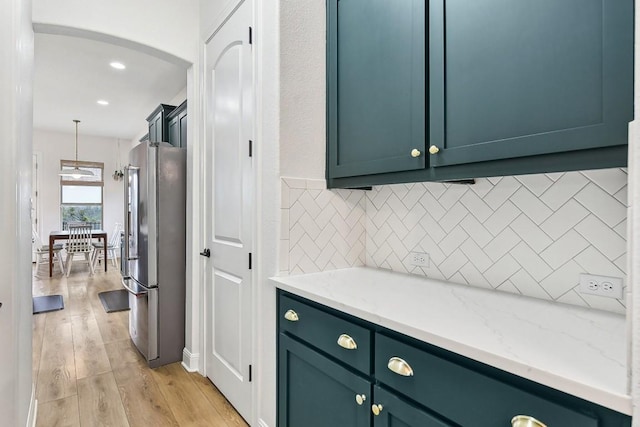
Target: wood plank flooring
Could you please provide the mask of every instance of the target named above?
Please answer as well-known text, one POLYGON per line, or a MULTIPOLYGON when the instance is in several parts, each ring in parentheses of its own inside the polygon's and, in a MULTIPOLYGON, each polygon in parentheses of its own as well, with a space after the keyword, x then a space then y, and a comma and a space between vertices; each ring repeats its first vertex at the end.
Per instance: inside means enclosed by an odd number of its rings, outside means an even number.
POLYGON ((33 296, 59 294, 64 296, 65 310, 33 315, 33 374, 38 402, 37 427, 88 427, 101 426, 120 427, 201 426, 224 427, 247 427, 248 425, 209 380, 197 373, 188 373, 177 363, 154 369, 148 367, 129 339, 128 332, 128 312, 105 313, 97 293, 121 288, 119 272, 110 266, 108 274, 101 270, 92 277, 78 265, 68 279, 54 271, 54 277, 33 277, 33 296))

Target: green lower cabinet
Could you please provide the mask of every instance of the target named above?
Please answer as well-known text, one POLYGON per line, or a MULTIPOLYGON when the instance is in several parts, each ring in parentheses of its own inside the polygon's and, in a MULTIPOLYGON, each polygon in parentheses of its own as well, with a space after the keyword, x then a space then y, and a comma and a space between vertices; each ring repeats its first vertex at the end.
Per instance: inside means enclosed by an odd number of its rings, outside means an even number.
POLYGON ((278 290, 278 342, 277 427, 508 427, 515 416, 529 416, 551 427, 631 427, 631 418, 625 415, 423 342, 278 290), (351 358, 333 350, 337 336, 351 334, 364 356, 351 358), (363 335, 361 329, 371 332, 371 336, 363 335), (360 357, 367 359, 363 370, 360 357))
POLYGON ((374 427, 452 427, 456 424, 446 422, 433 416, 422 409, 413 405, 393 394, 378 386, 374 386, 373 405, 377 406, 377 411, 378 415, 374 416, 374 427))
POLYGON ((278 404, 278 427, 327 427, 331 426, 358 427, 370 427, 372 414, 370 403, 371 383, 365 379, 344 368, 303 344, 281 333, 279 339, 278 404), (361 405, 356 400, 356 395, 365 396, 361 405))

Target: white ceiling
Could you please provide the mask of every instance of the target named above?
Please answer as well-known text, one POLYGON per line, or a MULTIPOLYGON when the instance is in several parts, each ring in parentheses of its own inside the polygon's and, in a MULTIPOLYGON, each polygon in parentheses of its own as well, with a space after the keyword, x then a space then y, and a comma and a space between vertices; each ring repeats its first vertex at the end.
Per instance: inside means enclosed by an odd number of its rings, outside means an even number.
POLYGON ((169 103, 186 85, 186 68, 131 49, 92 40, 68 36, 35 33, 34 128, 75 133, 73 119, 80 119, 79 134, 131 139, 139 135, 147 126, 146 117, 161 103, 169 103), (126 70, 116 70, 108 64, 113 61, 118 61, 126 65, 126 70), (109 101, 108 107, 96 104, 99 99, 109 101))

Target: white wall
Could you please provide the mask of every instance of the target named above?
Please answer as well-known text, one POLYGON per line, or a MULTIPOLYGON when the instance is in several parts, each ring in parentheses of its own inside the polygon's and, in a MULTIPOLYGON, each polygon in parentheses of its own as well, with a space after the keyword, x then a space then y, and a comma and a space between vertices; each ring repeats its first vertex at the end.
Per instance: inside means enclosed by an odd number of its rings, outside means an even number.
POLYGON ((166 0, 114 0, 106 2, 87 2, 79 0, 34 0, 33 5, 33 20, 37 32, 49 32, 61 27, 72 28, 106 35, 137 43, 172 55, 192 63, 197 59, 198 21, 198 0, 182 0, 178 1, 166 0))
POLYGON ((280 4, 280 100, 281 104, 280 153, 281 176, 321 179, 325 179, 325 135, 326 131, 325 108, 326 103, 325 42, 326 28, 325 19, 325 2, 316 0, 282 0, 280 4))
MULTIPOLYGON (((33 129, 33 151, 42 153, 42 163, 39 167, 41 188, 39 189, 41 214, 39 231, 44 242, 50 231, 61 229, 60 208, 60 179, 58 174, 60 166, 60 160, 75 160, 75 134, 33 129)), ((116 169, 118 157, 117 142, 116 138, 96 137, 82 134, 82 122, 79 126, 78 149, 78 160, 104 162, 103 217, 103 229, 110 235, 116 222, 123 223, 124 213, 124 192, 123 181, 115 181, 111 176, 116 169)), ((130 149, 129 140, 120 140, 120 168, 128 163, 128 154, 130 149)), ((74 125, 70 122, 70 128, 74 125)))
POLYGON ((33 34, 30 23, 31 11, 31 0, 10 0, 3 2, 0 17, 0 91, 0 174, 0 233, 3 237, 3 243, 0 247, 0 269, 4 278, 0 283, 0 342, 0 410, 3 425, 21 427, 33 422, 32 349, 31 337, 32 319, 31 284, 30 201, 31 191, 31 152, 33 53, 33 34))

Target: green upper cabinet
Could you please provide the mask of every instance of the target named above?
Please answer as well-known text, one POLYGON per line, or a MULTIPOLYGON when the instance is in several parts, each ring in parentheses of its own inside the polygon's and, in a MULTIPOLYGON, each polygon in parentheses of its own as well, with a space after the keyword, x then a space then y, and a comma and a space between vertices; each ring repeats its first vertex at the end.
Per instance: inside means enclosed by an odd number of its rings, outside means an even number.
POLYGON ((425 152, 425 0, 328 0, 328 48, 327 65, 328 87, 328 168, 330 177, 345 177, 425 168, 425 156, 411 157, 412 149, 425 152))
POLYGON ((146 119, 149 126, 149 142, 168 142, 169 137, 168 132, 168 124, 167 117, 175 108, 175 106, 160 104, 146 119))
POLYGON ((401 182, 443 180, 489 176, 626 166, 627 127, 633 116, 633 23, 634 9, 633 0, 420 0, 327 0, 327 177, 329 187, 363 186, 401 182))
POLYGON ((167 115, 168 141, 171 144, 177 147, 187 148, 187 101, 185 100, 182 104, 177 107, 167 115))
POLYGON ((471 2, 464 0, 430 0, 429 5, 430 123, 428 144, 440 150, 430 156, 430 166, 434 167, 604 147, 627 145, 627 125, 633 118, 633 2, 628 0, 479 0, 471 2))

